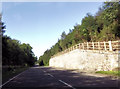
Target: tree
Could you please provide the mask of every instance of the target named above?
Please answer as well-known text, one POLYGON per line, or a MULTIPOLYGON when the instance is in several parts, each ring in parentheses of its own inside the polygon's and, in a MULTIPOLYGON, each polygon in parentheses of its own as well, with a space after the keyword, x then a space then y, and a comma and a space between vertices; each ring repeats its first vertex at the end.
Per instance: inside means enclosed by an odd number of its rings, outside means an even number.
POLYGON ((44 65, 48 65, 49 60, 51 57, 52 56, 58 53, 59 52, 63 51, 72 46, 75 45, 80 42, 98 41, 104 41, 120 39, 120 3, 118 2, 105 2, 102 7, 100 7, 98 12, 97 12, 95 16, 92 16, 89 12, 82 20, 82 21, 81 25, 77 24, 73 27, 75 28, 71 30, 69 28, 69 32, 67 35, 64 30, 64 32, 62 32, 61 39, 54 45, 49 50, 45 51, 42 57, 40 57, 40 65, 43 61, 44 65))
POLYGON ((7 65, 11 66, 9 65, 15 66, 19 65, 20 66, 28 65, 29 66, 33 66, 35 63, 37 59, 36 58, 33 52, 32 51, 32 47, 28 44, 24 44, 26 43, 21 44, 20 41, 13 39, 9 38, 11 37, 3 36, 2 39, 3 39, 2 42, 3 40, 2 44, 3 56, 2 57, 3 65, 7 65))
POLYGON ((0 35, 3 35, 5 31, 4 29, 6 28, 6 27, 2 21, 2 14, 0 12, 0 35))
POLYGON ((66 36, 65 30, 63 33, 62 31, 61 40, 64 40, 66 36))

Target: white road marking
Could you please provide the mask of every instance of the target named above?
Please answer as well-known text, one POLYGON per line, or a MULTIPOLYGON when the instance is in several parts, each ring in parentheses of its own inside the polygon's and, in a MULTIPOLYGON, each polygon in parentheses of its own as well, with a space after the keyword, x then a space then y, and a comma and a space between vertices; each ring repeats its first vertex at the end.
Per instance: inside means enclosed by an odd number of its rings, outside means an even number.
POLYGON ((51 77, 55 77, 54 76, 48 73, 48 75, 50 75, 51 77))
POLYGON ((59 81, 68 86, 72 88, 73 89, 77 89, 75 88, 69 84, 61 80, 59 80, 59 81))
POLYGON ((10 79, 6 82, 4 84, 0 85, 0 89, 5 85, 14 79, 20 75, 24 72, 26 71, 23 71, 23 72, 17 75, 10 79))
POLYGON ((42 71, 45 72, 47 71, 42 71))
POLYGON ((43 72, 47 73, 48 76, 49 74, 51 77, 55 77, 49 73, 48 74, 47 72, 43 70, 43 72))
MULTIPOLYGON (((57 80, 66 85, 67 85, 67 86, 72 88, 73 89, 77 89, 75 88, 69 84, 61 80, 57 80)), ((55 78, 52 74, 48 73, 47 74, 47 75, 51 75, 50 76, 55 78)), ((45 70, 45 72, 46 72, 46 71, 45 70)))

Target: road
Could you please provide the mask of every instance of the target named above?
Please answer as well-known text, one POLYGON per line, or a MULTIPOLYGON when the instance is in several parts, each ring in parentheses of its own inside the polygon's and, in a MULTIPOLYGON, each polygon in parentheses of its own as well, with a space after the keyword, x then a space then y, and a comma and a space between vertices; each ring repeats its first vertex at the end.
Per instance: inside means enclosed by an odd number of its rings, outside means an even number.
POLYGON ((50 67, 32 67, 18 75, 10 80, 4 84, 3 83, 2 89, 33 89, 99 89, 118 89, 118 79, 114 79, 110 77, 106 76, 102 76, 102 77, 98 75, 97 76, 93 74, 87 74, 83 72, 77 72, 74 70, 68 70, 58 69, 50 67))

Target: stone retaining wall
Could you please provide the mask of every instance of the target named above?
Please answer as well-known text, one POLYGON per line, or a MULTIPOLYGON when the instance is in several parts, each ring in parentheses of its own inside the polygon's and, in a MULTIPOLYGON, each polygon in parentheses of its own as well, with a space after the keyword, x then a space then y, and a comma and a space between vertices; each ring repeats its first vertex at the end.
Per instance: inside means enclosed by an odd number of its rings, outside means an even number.
POLYGON ((60 67, 68 69, 78 69, 88 71, 107 71, 112 70, 117 67, 118 67, 118 63, 120 63, 120 61, 118 60, 120 57, 120 56, 117 52, 101 51, 85 50, 76 49, 76 50, 71 51, 62 55, 57 56, 50 59, 49 64, 49 66, 58 67, 60 67))

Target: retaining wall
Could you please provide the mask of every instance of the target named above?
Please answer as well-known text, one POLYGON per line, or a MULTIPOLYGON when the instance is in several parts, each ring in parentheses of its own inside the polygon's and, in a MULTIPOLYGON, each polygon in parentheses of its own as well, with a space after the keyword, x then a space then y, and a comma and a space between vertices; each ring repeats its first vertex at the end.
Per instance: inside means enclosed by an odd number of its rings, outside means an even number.
POLYGON ((112 70, 117 67, 118 67, 118 63, 120 63, 120 61, 118 60, 120 57, 119 53, 117 52, 101 51, 85 50, 79 49, 75 49, 75 50, 68 52, 58 56, 56 56, 50 59, 49 64, 49 66, 58 67, 60 67, 68 69, 77 69, 89 71, 107 71, 112 70))

